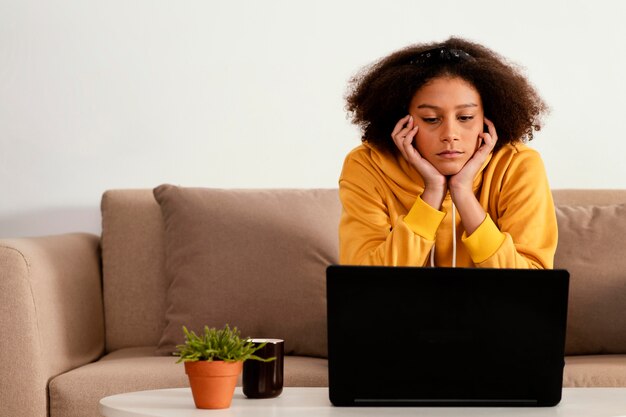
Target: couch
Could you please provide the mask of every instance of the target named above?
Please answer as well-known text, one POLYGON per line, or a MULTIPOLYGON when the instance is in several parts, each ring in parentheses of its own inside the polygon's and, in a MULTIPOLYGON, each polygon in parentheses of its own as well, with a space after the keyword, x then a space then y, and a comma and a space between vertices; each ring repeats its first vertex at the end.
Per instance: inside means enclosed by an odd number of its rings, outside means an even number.
MULTIPOLYGON (((102 197, 102 236, 80 233, 30 238, 0 239, 0 416, 98 417, 98 399, 115 393, 160 388, 189 386, 181 364, 176 364, 171 351, 182 335, 179 324, 220 326, 226 322, 239 327, 243 336, 284 338, 286 342, 285 386, 327 386, 325 315, 325 266, 337 260, 337 226, 341 209, 336 190, 225 190, 195 189, 163 185, 154 190, 109 190, 102 197)), ((555 267, 568 269, 571 275, 564 386, 626 386, 626 190, 554 190, 560 237, 555 267)))

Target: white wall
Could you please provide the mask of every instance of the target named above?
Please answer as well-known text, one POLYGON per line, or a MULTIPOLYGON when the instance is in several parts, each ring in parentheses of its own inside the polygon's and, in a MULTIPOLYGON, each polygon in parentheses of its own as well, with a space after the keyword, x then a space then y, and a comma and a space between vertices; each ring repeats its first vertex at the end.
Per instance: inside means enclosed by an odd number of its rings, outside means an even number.
POLYGON ((346 121, 343 99, 347 80, 363 65, 409 43, 442 40, 454 34, 481 42, 527 68, 526 73, 553 109, 545 128, 531 144, 542 152, 553 188, 626 188, 626 169, 622 162, 626 147, 626 81, 626 1, 544 1, 502 2, 497 0, 451 1, 305 1, 271 0, 260 1, 52 0, 0 0, 0 237, 25 236, 73 231, 100 232, 99 202, 103 191, 113 188, 150 188, 165 182, 190 186, 225 187, 335 187, 344 155, 359 142, 359 132, 346 121))

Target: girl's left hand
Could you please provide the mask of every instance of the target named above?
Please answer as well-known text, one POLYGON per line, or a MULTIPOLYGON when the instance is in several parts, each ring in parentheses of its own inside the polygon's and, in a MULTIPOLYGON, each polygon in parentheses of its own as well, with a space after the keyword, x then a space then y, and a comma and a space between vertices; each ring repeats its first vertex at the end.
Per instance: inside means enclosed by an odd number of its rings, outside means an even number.
POLYGON ((490 120, 485 117, 484 121, 488 128, 488 132, 481 133, 477 136, 481 139, 481 144, 473 155, 459 172, 448 179, 448 186, 453 200, 456 194, 465 191, 473 192, 472 188, 474 179, 492 151, 497 141, 497 133, 494 125, 490 120))

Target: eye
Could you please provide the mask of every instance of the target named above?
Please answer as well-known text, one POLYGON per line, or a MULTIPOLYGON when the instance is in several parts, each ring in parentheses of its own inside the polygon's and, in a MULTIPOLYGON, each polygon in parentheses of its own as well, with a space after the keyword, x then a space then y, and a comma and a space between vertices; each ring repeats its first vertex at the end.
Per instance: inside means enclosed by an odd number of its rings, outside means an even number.
POLYGON ((425 123, 432 124, 436 123, 438 122, 438 118, 432 117, 423 117, 422 119, 425 123))
POLYGON ((462 115, 458 117, 459 120, 463 122, 467 122, 473 120, 474 116, 472 115, 462 115))

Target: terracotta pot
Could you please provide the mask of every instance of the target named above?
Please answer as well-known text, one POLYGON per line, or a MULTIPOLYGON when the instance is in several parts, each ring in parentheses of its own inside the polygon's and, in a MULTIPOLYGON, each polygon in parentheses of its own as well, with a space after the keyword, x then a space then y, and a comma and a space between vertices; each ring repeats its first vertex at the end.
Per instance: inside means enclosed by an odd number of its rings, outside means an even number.
POLYGON ((188 376, 195 404, 197 408, 204 409, 221 409, 230 407, 239 374, 242 372, 243 362, 205 361, 198 361, 196 362, 185 362, 185 371, 188 376))

